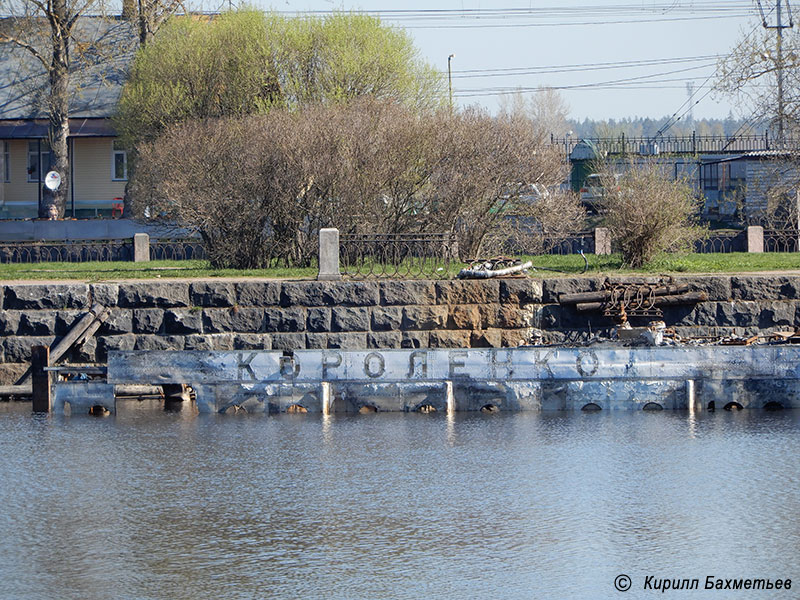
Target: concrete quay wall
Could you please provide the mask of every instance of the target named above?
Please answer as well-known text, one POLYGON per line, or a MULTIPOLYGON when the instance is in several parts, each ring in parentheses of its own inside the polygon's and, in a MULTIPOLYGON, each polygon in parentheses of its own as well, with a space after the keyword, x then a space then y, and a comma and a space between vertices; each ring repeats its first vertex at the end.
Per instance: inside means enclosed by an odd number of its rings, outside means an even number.
MULTIPOLYGON (((453 281, 351 281, 181 280, 105 283, 19 283, 0 285, 0 384, 12 383, 29 360, 31 346, 56 343, 95 302, 111 308, 110 316, 97 332, 66 357, 67 362, 104 363, 111 350, 255 350, 449 348, 514 347, 531 343, 564 344, 611 332, 615 324, 600 313, 578 313, 574 307, 558 305, 559 294, 599 290, 607 280, 603 277, 576 277, 568 278, 453 281)), ((664 321, 684 336, 749 335, 800 326, 800 275, 717 275, 676 277, 674 284, 688 283, 694 290, 707 292, 708 301, 694 305, 664 307, 664 321)))

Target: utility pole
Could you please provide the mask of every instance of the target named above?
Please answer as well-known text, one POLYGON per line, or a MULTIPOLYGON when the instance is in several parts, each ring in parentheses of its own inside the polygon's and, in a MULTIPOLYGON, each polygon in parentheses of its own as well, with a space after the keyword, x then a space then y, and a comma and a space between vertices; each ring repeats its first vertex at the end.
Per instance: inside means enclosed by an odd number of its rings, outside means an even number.
POLYGON ((782 31, 793 27, 793 20, 789 0, 785 0, 789 19, 788 25, 783 24, 782 16, 783 0, 776 0, 776 25, 769 26, 760 0, 757 0, 762 19, 762 24, 765 29, 776 29, 776 59, 778 107, 777 121, 778 127, 778 143, 783 145, 785 127, 784 123, 785 115, 783 83, 783 53, 782 49, 783 39, 782 31))
POLYGON ((452 83, 452 79, 451 60, 454 58, 455 54, 450 54, 448 57, 448 77, 449 99, 450 110, 452 114, 453 108, 453 100, 452 83))

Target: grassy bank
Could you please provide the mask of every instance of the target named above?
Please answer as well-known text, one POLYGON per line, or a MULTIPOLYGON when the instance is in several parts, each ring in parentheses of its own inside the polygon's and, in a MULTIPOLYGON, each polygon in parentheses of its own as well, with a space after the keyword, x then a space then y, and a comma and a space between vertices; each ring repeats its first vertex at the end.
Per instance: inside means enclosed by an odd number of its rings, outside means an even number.
MULTIPOLYGON (((0 280, 55 280, 70 279, 86 281, 99 281, 132 279, 244 277, 290 279, 313 279, 317 272, 315 267, 300 269, 274 268, 258 270, 211 269, 206 261, 193 260, 189 261, 155 261, 147 263, 117 262, 13 264, 0 264, 0 280)), ((589 266, 587 274, 663 273, 730 273, 752 271, 777 271, 800 270, 800 253, 767 253, 761 254, 729 253, 725 254, 709 254, 663 255, 644 268, 636 271, 622 269, 620 255, 601 256, 587 255, 589 266)), ((532 261, 536 270, 530 274, 536 277, 556 276, 561 273, 578 274, 583 271, 584 261, 579 255, 555 256, 554 255, 522 257, 532 261)), ((453 277, 464 264, 453 264, 450 273, 453 277)))

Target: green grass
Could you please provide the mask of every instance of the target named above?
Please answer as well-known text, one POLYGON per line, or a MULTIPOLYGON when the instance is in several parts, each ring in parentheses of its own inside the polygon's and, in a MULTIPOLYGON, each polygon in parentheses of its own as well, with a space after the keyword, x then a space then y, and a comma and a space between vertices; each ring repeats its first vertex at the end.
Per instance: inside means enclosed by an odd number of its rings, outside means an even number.
MULTIPOLYGON (((771 271, 800 270, 800 253, 767 253, 759 254, 737 253, 717 254, 662 254, 649 264, 638 270, 623 269, 621 255, 617 254, 605 256, 586 255, 590 266, 586 274, 611 273, 617 274, 632 273, 731 273, 753 271, 771 271)), ((524 257, 531 260, 536 268, 553 269, 571 274, 581 273, 585 265, 581 257, 577 255, 562 256, 548 255, 524 257)), ((533 273, 540 276, 551 276, 552 271, 543 270, 533 273)))
POLYGON ((0 264, 0 280, 54 280, 71 279, 89 281, 164 278, 201 278, 246 277, 292 279, 299 278, 314 278, 318 272, 316 268, 291 269, 285 268, 256 269, 252 270, 212 269, 206 260, 186 260, 184 261, 153 261, 144 263, 122 262, 54 263, 19 264, 0 264))
MULTIPOLYGON (((58 280, 71 279, 85 281, 107 281, 131 279, 248 277, 282 279, 314 279, 318 271, 315 267, 298 269, 276 268, 255 270, 211 269, 206 261, 192 260, 188 261, 154 261, 146 263, 118 262, 11 264, 0 264, 0 280, 58 280)), ((642 269, 635 271, 621 268, 621 258, 618 254, 606 256, 587 255, 589 265, 588 274, 663 273, 730 273, 752 271, 769 271, 800 270, 800 253, 766 253, 762 254, 730 253, 726 254, 664 254, 642 269)), ((532 261, 536 270, 530 274, 537 277, 549 277, 561 274, 580 274, 584 266, 583 259, 577 255, 541 255, 520 258, 532 261)), ((450 274, 454 276, 464 264, 451 264, 450 274)))

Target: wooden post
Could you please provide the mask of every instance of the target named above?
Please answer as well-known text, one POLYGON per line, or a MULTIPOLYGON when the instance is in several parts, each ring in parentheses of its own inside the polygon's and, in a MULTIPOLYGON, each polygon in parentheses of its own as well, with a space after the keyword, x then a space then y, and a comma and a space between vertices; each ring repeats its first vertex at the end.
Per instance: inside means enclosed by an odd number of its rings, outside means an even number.
POLYGON ((50 412, 52 407, 52 386, 55 375, 51 372, 44 369, 50 365, 50 350, 48 346, 32 346, 31 362, 32 384, 32 408, 33 412, 50 412))

